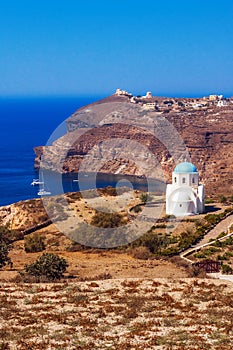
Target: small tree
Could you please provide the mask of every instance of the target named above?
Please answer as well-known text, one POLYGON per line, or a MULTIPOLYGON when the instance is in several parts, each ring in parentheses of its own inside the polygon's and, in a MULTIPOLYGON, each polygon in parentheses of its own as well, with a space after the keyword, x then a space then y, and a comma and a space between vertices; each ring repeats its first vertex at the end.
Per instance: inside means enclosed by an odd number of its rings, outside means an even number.
POLYGON ((26 237, 25 236, 24 247, 26 252, 40 252, 44 250, 45 250, 45 237, 42 236, 37 233, 34 234, 26 237))
POLYGON ((147 193, 142 193, 140 197, 140 200, 144 203, 153 201, 152 200, 152 196, 147 193))
POLYGON ((12 266, 12 262, 9 256, 8 255, 11 248, 12 250, 12 247, 8 238, 7 235, 8 229, 7 231, 4 227, 0 227, 0 269, 8 264, 12 266))
POLYGON ((227 198, 223 195, 220 196, 220 201, 222 204, 226 204, 227 202, 227 198))
POLYGON ((52 280, 59 279, 62 277, 68 266, 68 265, 67 261, 63 258, 62 258, 57 255, 50 253, 44 253, 43 255, 38 258, 35 262, 29 265, 25 265, 25 271, 30 275, 37 277, 45 277, 49 280, 52 280))

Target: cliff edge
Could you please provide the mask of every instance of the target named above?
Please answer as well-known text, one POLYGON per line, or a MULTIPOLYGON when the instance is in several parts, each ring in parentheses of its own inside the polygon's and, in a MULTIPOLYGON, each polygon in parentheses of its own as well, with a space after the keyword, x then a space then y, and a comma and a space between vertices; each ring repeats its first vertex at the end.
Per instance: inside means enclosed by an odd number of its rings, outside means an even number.
POLYGON ((204 184, 208 195, 233 194, 232 164, 233 144, 233 105, 230 99, 220 105, 215 101, 203 99, 192 99, 152 97, 134 97, 126 95, 119 96, 115 94, 88 106, 79 109, 72 116, 67 119, 67 133, 55 141, 52 146, 36 147, 35 169, 39 168, 43 159, 43 168, 61 172, 77 172, 80 168, 84 159, 88 170, 95 171, 95 167, 98 162, 98 171, 106 173, 117 173, 141 176, 149 176, 163 179, 167 181, 171 181, 171 173, 177 161, 186 160, 190 155, 190 161, 197 166, 201 180, 204 184), (155 166, 154 158, 159 165, 155 166))

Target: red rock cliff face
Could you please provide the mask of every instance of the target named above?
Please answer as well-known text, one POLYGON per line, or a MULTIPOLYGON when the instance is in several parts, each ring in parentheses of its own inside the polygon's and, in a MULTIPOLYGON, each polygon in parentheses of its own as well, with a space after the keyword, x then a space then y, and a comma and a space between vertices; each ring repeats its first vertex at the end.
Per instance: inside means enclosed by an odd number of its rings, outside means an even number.
POLYGON ((134 175, 143 175, 162 178, 167 181, 171 181, 171 174, 177 160, 184 161, 189 153, 191 160, 197 167, 202 181, 206 187, 207 194, 233 194, 233 173, 233 111, 232 107, 217 108, 211 106, 201 110, 177 110, 171 109, 167 111, 144 112, 140 106, 137 110, 137 119, 131 109, 131 104, 124 98, 117 99, 112 98, 113 106, 109 107, 109 103, 96 113, 92 105, 85 110, 81 109, 68 119, 67 123, 69 132, 61 138, 54 142, 53 146, 44 148, 40 147, 35 148, 36 158, 34 167, 39 168, 42 153, 46 152, 46 160, 42 162, 44 167, 57 171, 68 172, 78 171, 84 158, 90 172, 95 170, 93 164, 97 161, 100 165, 98 171, 109 173, 120 173, 134 175), (174 133, 168 131, 163 133, 163 123, 165 129, 168 122, 178 132, 186 147, 185 153, 182 144, 177 144, 175 152, 171 152, 170 145, 176 142, 174 133), (153 164, 151 153, 159 163, 161 169, 157 169, 153 164), (111 147, 103 146, 106 141, 113 143, 111 147), (159 137, 153 135, 159 127, 159 137), (105 162, 101 165, 102 158, 106 158, 105 162), (92 151, 92 156, 86 156, 92 151), (121 110, 121 105, 125 108, 121 110), (131 143, 131 147, 127 146, 131 143))

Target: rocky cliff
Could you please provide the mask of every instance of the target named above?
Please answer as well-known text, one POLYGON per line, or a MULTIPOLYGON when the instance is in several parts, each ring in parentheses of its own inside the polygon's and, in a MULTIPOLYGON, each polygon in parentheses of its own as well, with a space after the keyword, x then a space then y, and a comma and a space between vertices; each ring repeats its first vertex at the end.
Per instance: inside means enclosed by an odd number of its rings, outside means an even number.
POLYGON ((206 190, 209 195, 218 194, 233 194, 232 166, 233 140, 233 105, 229 102, 228 106, 220 108, 211 103, 205 105, 198 109, 191 107, 189 99, 178 99, 171 101, 161 98, 156 98, 156 109, 145 108, 145 103, 131 103, 128 97, 114 95, 96 103, 80 109, 67 119, 67 134, 55 141, 52 146, 40 147, 35 148, 36 157, 34 166, 38 168, 41 164, 45 168, 61 172, 75 172, 79 170, 88 171, 98 171, 108 173, 118 173, 160 178, 167 181, 171 181, 171 172, 178 161, 190 160, 197 166, 202 182, 206 185, 206 190))

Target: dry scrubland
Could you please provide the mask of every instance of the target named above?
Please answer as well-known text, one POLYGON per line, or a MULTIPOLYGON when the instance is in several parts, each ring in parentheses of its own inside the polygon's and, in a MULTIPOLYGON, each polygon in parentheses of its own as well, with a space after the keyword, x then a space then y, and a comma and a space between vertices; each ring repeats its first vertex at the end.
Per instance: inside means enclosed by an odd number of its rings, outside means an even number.
MULTIPOLYGON (((70 350, 81 349, 114 349, 118 350, 131 349, 139 350, 154 349, 181 349, 185 350, 212 349, 232 349, 233 339, 233 283, 218 280, 186 278, 192 275, 193 271, 187 268, 180 258, 171 258, 150 253, 148 257, 136 258, 135 249, 146 247, 134 246, 116 250, 87 249, 72 241, 57 230, 56 225, 48 224, 48 226, 36 230, 37 235, 44 237, 45 251, 57 254, 66 259, 69 265, 64 279, 58 283, 24 283, 17 273, 23 270, 25 265, 34 262, 43 252, 27 253, 25 249, 25 240, 35 233, 24 236, 20 233, 14 232, 16 239, 10 252, 13 267, 6 266, 0 273, 0 350, 23 349, 27 350, 54 349, 70 350)), ((219 218, 227 209, 232 210, 231 204, 211 203, 208 208, 209 212, 218 215, 208 217, 201 215, 186 219, 179 223, 168 217, 162 212, 163 220, 154 224, 149 236, 150 240, 155 236, 173 238, 166 249, 186 243, 186 239, 197 229, 202 232, 201 228, 219 218)), ((2 222, 12 218, 11 226, 15 229, 26 229, 48 219, 39 200, 33 200, 17 204, 2 212, 2 222)), ((86 205, 78 194, 69 194, 68 199, 76 214, 90 222, 95 212, 86 205)), ((61 209, 60 198, 51 199, 51 209, 59 220, 65 220, 67 214, 61 209)), ((121 212, 123 218, 127 218, 127 213, 131 206, 140 203, 140 193, 136 192, 135 197, 127 209, 121 212)), ((231 245, 224 244, 216 254, 222 255, 232 250, 231 245)), ((228 265, 232 262, 228 253, 228 265)), ((111 199, 112 193, 106 195, 111 199)), ((197 260, 203 259, 192 257, 197 260)))
POLYGON ((196 349, 232 349, 233 339, 233 304, 232 297, 233 287, 232 283, 209 280, 184 279, 180 280, 162 279, 120 279, 113 280, 71 283, 47 284, 20 284, 6 283, 1 285, 0 292, 0 314, 2 319, 0 329, 1 349, 91 349, 135 349, 139 350, 154 349, 183 349, 187 350, 196 349))

